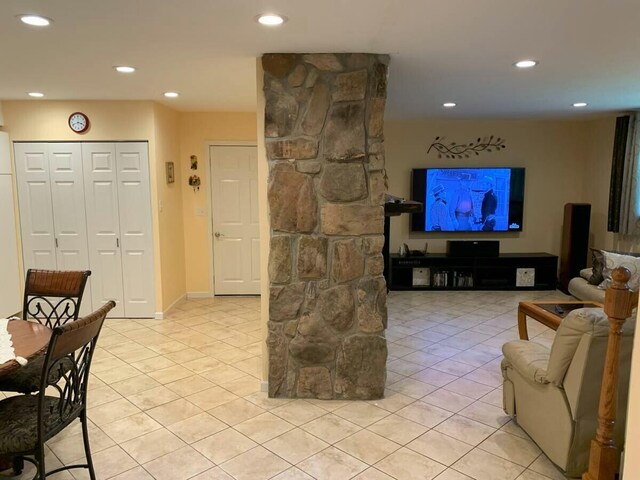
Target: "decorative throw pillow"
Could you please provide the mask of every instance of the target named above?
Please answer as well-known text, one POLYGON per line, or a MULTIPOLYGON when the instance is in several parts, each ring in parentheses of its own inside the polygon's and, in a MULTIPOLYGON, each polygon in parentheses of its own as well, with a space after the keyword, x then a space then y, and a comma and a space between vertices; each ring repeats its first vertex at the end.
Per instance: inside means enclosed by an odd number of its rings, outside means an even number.
POLYGON ((628 255, 624 255, 603 251, 605 266, 603 270, 603 275, 604 279, 598 288, 604 289, 608 288, 612 283, 612 279, 611 274, 614 269, 621 266, 626 268, 631 272, 631 277, 628 283, 631 290, 638 291, 640 284, 640 258, 628 255))
POLYGON ((591 248, 592 258, 592 276, 588 279, 588 283, 595 286, 600 285, 604 281, 603 272, 605 265, 604 255, 602 250, 591 248))

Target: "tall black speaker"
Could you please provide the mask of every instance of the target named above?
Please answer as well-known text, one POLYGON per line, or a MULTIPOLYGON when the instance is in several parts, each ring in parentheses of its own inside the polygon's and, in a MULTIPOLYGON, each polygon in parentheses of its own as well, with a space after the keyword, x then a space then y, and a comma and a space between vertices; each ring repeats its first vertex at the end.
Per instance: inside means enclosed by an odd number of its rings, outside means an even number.
POLYGON ((561 250, 559 279, 560 285, 560 289, 566 293, 568 292, 568 284, 571 279, 578 276, 581 269, 586 268, 588 257, 588 253, 590 222, 591 205, 580 203, 567 203, 564 209, 564 219, 561 250))

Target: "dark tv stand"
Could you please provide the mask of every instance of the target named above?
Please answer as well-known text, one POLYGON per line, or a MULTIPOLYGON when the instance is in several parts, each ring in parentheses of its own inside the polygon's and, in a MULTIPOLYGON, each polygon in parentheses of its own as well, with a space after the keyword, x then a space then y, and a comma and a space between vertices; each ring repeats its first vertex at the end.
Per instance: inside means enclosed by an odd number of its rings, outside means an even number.
POLYGON ((401 257, 397 255, 390 255, 388 267, 388 286, 390 290, 555 290, 557 285, 557 271, 558 257, 547 253, 508 253, 493 257, 451 257, 444 254, 429 254, 422 256, 401 257), (516 286, 517 269, 535 269, 535 280, 533 286, 516 286), (416 278, 428 278, 427 282, 414 282, 414 269, 423 269, 422 276, 416 271, 416 278), (415 283, 428 283, 428 285, 418 285, 415 283))

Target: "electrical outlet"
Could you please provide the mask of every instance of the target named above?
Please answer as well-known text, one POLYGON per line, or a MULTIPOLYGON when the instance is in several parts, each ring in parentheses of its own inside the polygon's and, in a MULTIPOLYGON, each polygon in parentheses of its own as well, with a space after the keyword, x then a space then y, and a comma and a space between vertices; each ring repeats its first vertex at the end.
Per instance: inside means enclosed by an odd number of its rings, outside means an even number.
POLYGON ((196 208, 195 211, 195 215, 198 216, 205 216, 205 209, 203 208, 196 208))
POLYGON ((163 211, 163 201, 161 200, 159 200, 159 212, 162 213, 163 211))

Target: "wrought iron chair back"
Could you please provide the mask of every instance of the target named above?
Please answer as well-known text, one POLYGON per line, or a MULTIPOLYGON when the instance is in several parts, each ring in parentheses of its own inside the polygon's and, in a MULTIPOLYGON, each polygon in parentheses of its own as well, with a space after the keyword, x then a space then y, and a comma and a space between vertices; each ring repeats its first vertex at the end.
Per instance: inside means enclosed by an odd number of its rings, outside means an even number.
POLYGON ((26 277, 22 319, 33 319, 46 326, 53 329, 70 321, 77 320, 84 291, 88 278, 92 273, 88 271, 58 271, 29 269, 26 277))

